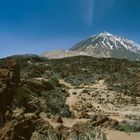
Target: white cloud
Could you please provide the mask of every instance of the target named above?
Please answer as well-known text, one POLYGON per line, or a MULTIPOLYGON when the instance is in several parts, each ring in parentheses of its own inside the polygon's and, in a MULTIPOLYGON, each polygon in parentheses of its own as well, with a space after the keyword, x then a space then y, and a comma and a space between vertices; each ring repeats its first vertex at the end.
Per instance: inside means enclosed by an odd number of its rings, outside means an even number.
POLYGON ((93 22, 94 10, 94 0, 81 0, 82 8, 82 15, 85 23, 89 26, 91 26, 93 22))
POLYGON ((96 18, 95 16, 99 15, 102 18, 106 13, 110 11, 110 7, 111 9, 115 4, 116 0, 80 0, 81 5, 81 9, 82 17, 84 21, 88 26, 92 26, 94 21, 96 18))

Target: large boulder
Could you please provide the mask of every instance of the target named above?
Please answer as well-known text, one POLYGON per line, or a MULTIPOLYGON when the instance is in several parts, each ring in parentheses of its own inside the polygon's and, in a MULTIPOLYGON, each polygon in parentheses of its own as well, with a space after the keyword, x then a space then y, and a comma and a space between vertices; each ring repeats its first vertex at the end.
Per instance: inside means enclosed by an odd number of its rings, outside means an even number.
POLYGON ((54 130, 52 126, 46 121, 46 122, 41 119, 33 118, 35 119, 26 118, 24 118, 20 120, 13 120, 10 122, 6 123, 4 127, 1 129, 0 134, 0 140, 57 140, 55 131, 54 130))

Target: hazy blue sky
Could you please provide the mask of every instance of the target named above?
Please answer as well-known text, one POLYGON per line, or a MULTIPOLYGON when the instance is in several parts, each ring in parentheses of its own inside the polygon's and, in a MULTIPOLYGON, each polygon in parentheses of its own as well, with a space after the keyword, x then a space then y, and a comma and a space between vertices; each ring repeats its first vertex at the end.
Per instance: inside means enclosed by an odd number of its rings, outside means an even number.
POLYGON ((66 49, 72 47, 76 43, 86 38, 91 35, 106 31, 114 34, 118 34, 126 36, 140 44, 140 0, 1 0, 0 3, 0 57, 3 57, 9 55, 27 53, 43 53, 41 52, 57 49, 66 49))

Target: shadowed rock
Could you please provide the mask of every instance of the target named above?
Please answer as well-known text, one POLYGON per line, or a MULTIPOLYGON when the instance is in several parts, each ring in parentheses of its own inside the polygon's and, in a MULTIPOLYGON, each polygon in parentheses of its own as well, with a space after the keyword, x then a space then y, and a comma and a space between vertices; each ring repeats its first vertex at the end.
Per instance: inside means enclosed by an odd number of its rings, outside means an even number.
POLYGON ((9 107, 11 103, 14 95, 16 94, 17 89, 19 85, 20 79, 20 67, 18 63, 11 59, 6 59, 0 63, 0 126, 3 126, 4 124, 5 113, 7 109, 8 105, 9 107))

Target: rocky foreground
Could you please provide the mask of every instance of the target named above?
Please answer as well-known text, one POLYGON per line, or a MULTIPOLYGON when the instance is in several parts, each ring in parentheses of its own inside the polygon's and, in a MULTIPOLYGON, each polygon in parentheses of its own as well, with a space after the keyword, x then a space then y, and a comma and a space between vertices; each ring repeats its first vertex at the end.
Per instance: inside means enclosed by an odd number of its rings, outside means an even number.
POLYGON ((90 57, 76 57, 57 60, 49 60, 45 58, 41 58, 36 56, 17 56, 0 60, 0 136, 0 140, 119 140, 139 140, 140 136, 140 84, 139 80, 140 76, 140 62, 130 62, 126 60, 108 59, 98 59, 90 57))

